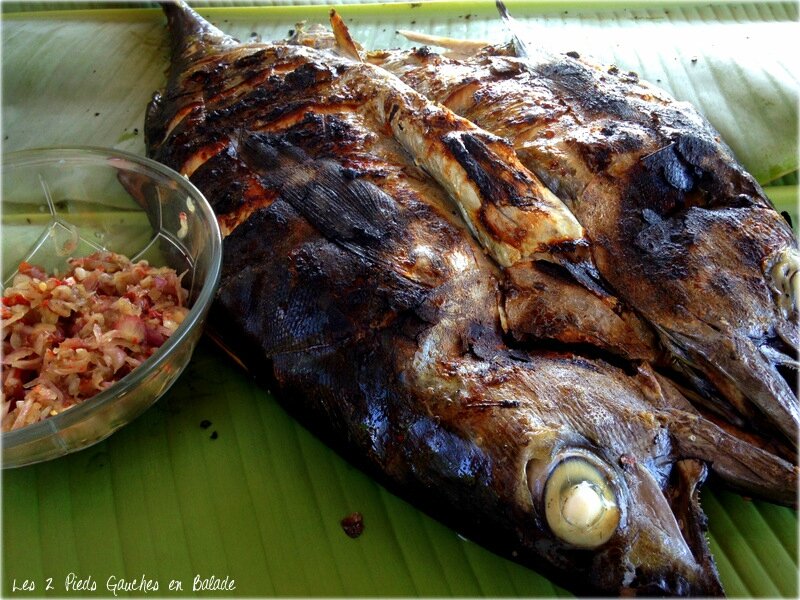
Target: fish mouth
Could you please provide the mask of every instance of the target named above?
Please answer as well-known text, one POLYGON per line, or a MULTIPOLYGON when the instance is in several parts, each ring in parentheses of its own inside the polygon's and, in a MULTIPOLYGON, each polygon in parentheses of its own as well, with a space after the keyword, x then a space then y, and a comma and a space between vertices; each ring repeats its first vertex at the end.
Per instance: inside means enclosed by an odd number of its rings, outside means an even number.
POLYGON ((701 568, 701 577, 694 584, 690 584, 690 594, 718 596, 724 595, 715 563, 710 552, 706 535, 707 529, 707 519, 700 506, 699 499, 699 490, 707 475, 707 467, 704 462, 694 459, 684 459, 675 463, 666 495, 684 538, 697 563, 701 568))
POLYGON ((631 527, 638 528, 628 559, 635 566, 632 570, 633 576, 620 590, 620 596, 695 596, 712 597, 725 596, 706 538, 707 520, 699 504, 699 489, 708 474, 704 463, 695 459, 684 459, 674 463, 666 489, 662 491, 648 470, 643 467, 635 468, 638 485, 637 495, 640 505, 633 511, 631 527))
POLYGON ((678 409, 668 409, 656 416, 662 424, 669 429, 673 445, 673 452, 682 457, 691 457, 709 464, 715 475, 723 479, 728 485, 744 494, 760 497, 791 507, 797 507, 798 470, 791 461, 791 457, 781 457, 785 452, 783 448, 771 448, 763 446, 762 440, 731 428, 726 423, 721 427, 703 416, 678 409))
POLYGON ((710 326, 701 334, 691 334, 659 328, 660 337, 674 358, 673 366, 692 383, 692 387, 699 393, 694 396, 704 407, 737 427, 753 429, 769 436, 776 434, 796 450, 800 428, 800 409, 798 405, 798 359, 796 347, 792 347, 780 336, 756 339, 739 335, 727 336, 710 326))

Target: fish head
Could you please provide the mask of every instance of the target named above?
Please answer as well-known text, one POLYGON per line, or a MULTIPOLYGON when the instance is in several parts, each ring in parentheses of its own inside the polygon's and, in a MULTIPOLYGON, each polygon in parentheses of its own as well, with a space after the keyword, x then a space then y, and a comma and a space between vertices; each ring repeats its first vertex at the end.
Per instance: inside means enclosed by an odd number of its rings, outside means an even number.
POLYGON ((800 258, 795 241, 782 218, 775 211, 753 207, 710 210, 699 208, 691 209, 667 226, 693 239, 683 254, 688 283, 674 296, 678 299, 655 325, 661 339, 674 358, 674 366, 690 380, 708 407, 733 424, 740 426, 750 424, 767 433, 774 432, 796 448, 800 414, 797 397, 797 349, 800 344, 798 325, 798 287, 800 283, 800 258))
POLYGON ((699 503, 699 489, 706 477, 706 465, 677 446, 669 415, 679 403, 646 366, 630 373, 600 361, 572 358, 553 369, 551 362, 537 361, 535 375, 559 382, 540 393, 537 401, 543 426, 536 427, 521 457, 525 475, 519 483, 527 501, 523 510, 535 521, 525 546, 531 549, 541 564, 542 558, 555 567, 554 577, 565 577, 573 589, 577 580, 585 583, 587 593, 595 590, 624 595, 722 595, 722 589, 705 536, 705 517, 699 503))
MULTIPOLYGON (((640 460, 634 453, 626 453, 612 461, 607 452, 571 436, 573 442, 559 446, 544 460, 533 459, 528 462, 526 472, 536 518, 545 534, 535 542, 537 553, 547 558, 574 587, 574 581, 581 581, 590 589, 601 589, 620 595, 719 596, 724 593, 705 538, 705 517, 699 505, 698 490, 706 475, 705 463, 691 459, 659 464, 640 460)), ((665 437, 655 443, 666 444, 665 437)))
MULTIPOLYGON (((798 299, 800 260, 796 238, 786 220, 776 211, 756 181, 736 164, 728 150, 709 131, 676 133, 673 142, 640 159, 629 173, 630 184, 621 198, 617 254, 603 255, 605 272, 613 271, 613 285, 655 328, 675 367, 700 395, 707 407, 735 426, 747 425, 778 436, 796 448, 800 413, 797 397, 798 299)), ((681 126, 676 116, 669 114, 662 118, 672 117, 676 128, 681 126)))

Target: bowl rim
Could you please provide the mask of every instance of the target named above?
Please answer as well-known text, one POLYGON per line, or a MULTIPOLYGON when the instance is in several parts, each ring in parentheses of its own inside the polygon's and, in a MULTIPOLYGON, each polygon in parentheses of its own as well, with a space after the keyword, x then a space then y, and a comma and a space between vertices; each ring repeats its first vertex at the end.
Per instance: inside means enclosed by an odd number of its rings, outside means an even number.
MULTIPOLYGON (((205 220, 210 224, 211 254, 209 270, 198 296, 184 319, 175 332, 150 356, 140 365, 109 388, 62 412, 41 421, 10 431, 2 432, 0 439, 4 454, 7 449, 24 445, 49 435, 57 434, 81 422, 95 410, 113 403, 137 387, 147 375, 161 367, 171 353, 191 332, 207 311, 215 293, 220 279, 222 258, 222 236, 216 216, 206 198, 186 176, 152 159, 117 149, 92 146, 56 146, 21 150, 2 154, 2 169, 22 163, 29 164, 47 163, 72 157, 111 158, 124 159, 175 181, 188 193, 205 220)), ((62 454, 72 451, 60 438, 62 454)))

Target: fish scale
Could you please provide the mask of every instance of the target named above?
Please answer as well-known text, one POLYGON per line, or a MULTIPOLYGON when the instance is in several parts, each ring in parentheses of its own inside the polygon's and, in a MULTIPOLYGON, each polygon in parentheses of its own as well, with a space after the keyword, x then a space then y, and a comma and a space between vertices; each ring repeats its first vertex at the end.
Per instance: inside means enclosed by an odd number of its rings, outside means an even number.
MULTIPOLYGON (((552 202, 534 174, 523 167, 508 144, 428 100, 379 68, 295 44, 238 44, 181 3, 165 4, 174 56, 166 87, 148 107, 145 131, 148 155, 184 172, 207 195, 225 229, 222 277, 209 322, 214 334, 256 377, 270 386, 287 410, 322 438, 391 489, 470 537, 583 593, 654 593, 716 595, 722 592, 703 533, 704 519, 696 495, 707 471, 699 458, 710 458, 721 444, 729 450, 721 467, 741 487, 791 504, 796 473, 790 463, 737 439, 697 414, 669 381, 660 379, 646 362, 627 363, 612 352, 564 340, 557 347, 534 336, 518 345, 509 337, 503 299, 515 285, 502 267, 545 261, 555 289, 584 280, 593 286, 591 264, 581 252, 562 252, 563 234, 582 243, 581 230, 560 202, 552 202), (538 198, 537 211, 513 213, 523 231, 509 240, 503 227, 481 231, 470 219, 488 206, 526 208, 516 198, 538 198), (598 521, 574 530, 555 507, 571 498, 577 481, 599 505, 598 521), (492 243, 507 243, 521 254, 504 262, 492 243), (455 150, 448 139, 470 139, 455 150), (482 177, 505 183, 490 188, 482 177), (536 238, 534 257, 526 242, 536 238), (682 535, 679 520, 691 529, 682 535)), ((585 323, 603 333, 602 316, 614 310, 614 300, 600 288, 582 292, 595 298, 597 317, 585 323)), ((535 318, 537 290, 516 285, 529 296, 535 318)), ((623 351, 626 342, 612 339, 606 346, 623 351)))

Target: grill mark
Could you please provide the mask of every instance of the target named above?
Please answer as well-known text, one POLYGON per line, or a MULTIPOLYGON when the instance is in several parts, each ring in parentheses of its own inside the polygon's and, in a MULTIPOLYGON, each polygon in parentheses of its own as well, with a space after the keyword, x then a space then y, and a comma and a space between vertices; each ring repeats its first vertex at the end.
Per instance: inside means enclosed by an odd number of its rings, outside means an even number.
POLYGON ((508 198, 508 205, 520 207, 529 205, 517 192, 514 188, 503 181, 492 178, 489 174, 494 170, 503 168, 503 164, 491 153, 485 142, 473 134, 465 132, 457 132, 456 134, 444 136, 442 141, 454 157, 466 172, 470 180, 476 184, 483 200, 496 205, 499 198, 508 198))
POLYGON ((400 107, 396 104, 392 104, 391 108, 388 115, 387 122, 387 126, 391 124, 391 123, 395 117, 400 107))
POLYGON ((278 197, 277 192, 274 190, 263 188, 258 181, 253 180, 248 182, 248 186, 244 194, 245 199, 243 205, 236 210, 222 216, 218 216, 218 220, 223 237, 227 237, 232 233, 240 226, 248 221, 250 217, 263 209, 269 208, 278 197))
POLYGON ((222 120, 251 121, 253 127, 264 127, 285 117, 288 126, 302 118, 303 114, 311 111, 323 113, 354 112, 363 105, 363 99, 357 96, 343 97, 326 97, 321 94, 315 94, 308 88, 298 88, 288 83, 288 79, 268 78, 268 84, 253 90, 229 106, 217 109, 209 114, 209 121, 222 120), (279 98, 283 101, 277 106, 272 102, 272 98, 279 98))
POLYGON ((209 104, 221 104, 226 98, 237 97, 243 91, 253 90, 263 83, 273 74, 273 70, 268 68, 258 72, 236 84, 224 89, 220 92, 207 98, 206 101, 209 104))
POLYGON ((641 115, 624 97, 620 97, 613 89, 601 89, 591 69, 573 60, 564 59, 560 60, 556 59, 552 62, 535 67, 535 71, 539 74, 550 84, 559 90, 559 94, 574 100, 578 107, 593 118, 598 116, 607 115, 624 121, 641 122, 641 115))
POLYGON ((357 109, 362 105, 358 102, 352 101, 323 104, 317 102, 310 101, 294 108, 285 114, 275 115, 275 119, 269 115, 255 122, 255 128, 266 131, 275 132, 291 128, 299 124, 313 115, 328 116, 332 116, 350 113, 355 113, 357 109))
POLYGON ((230 140, 220 140, 222 141, 213 142, 199 148, 185 161, 179 170, 180 173, 190 178, 195 171, 209 160, 227 148, 230 144, 230 140))
POLYGON ((204 105, 202 102, 194 102, 178 110, 173 118, 169 122, 164 134, 161 144, 165 142, 178 125, 182 123, 187 116, 194 112, 202 112, 204 105))
POLYGON ((234 68, 241 69, 251 66, 263 61, 269 48, 265 47, 257 50, 254 52, 241 57, 237 59, 232 63, 234 68))
POLYGON ((332 75, 327 67, 310 62, 307 57, 287 55, 284 48, 271 47, 235 60, 232 54, 213 57, 215 60, 196 63, 194 71, 185 77, 185 81, 194 83, 197 88, 198 78, 204 82, 213 81, 214 85, 202 85, 197 92, 206 94, 206 103, 217 111, 224 111, 232 106, 224 104, 226 100, 242 95, 240 92, 245 92, 245 97, 252 95, 260 97, 264 95, 262 84, 272 81, 273 86, 267 86, 267 91, 286 93, 291 88, 308 92, 313 83, 326 83, 331 81, 332 75), (241 77, 232 78, 240 80, 236 83, 225 85, 225 73, 239 68, 240 63, 252 66, 260 62, 266 63, 262 69, 255 69, 241 77), (219 91, 208 95, 209 88, 221 87, 219 91), (208 62, 213 62, 213 68, 209 69, 204 68, 208 62), (283 86, 284 89, 269 89, 283 86))
POLYGON ((208 198, 217 217, 224 237, 226 237, 258 210, 270 206, 276 196, 276 191, 266 188, 242 161, 233 144, 229 144, 226 148, 197 168, 190 179, 208 198))

